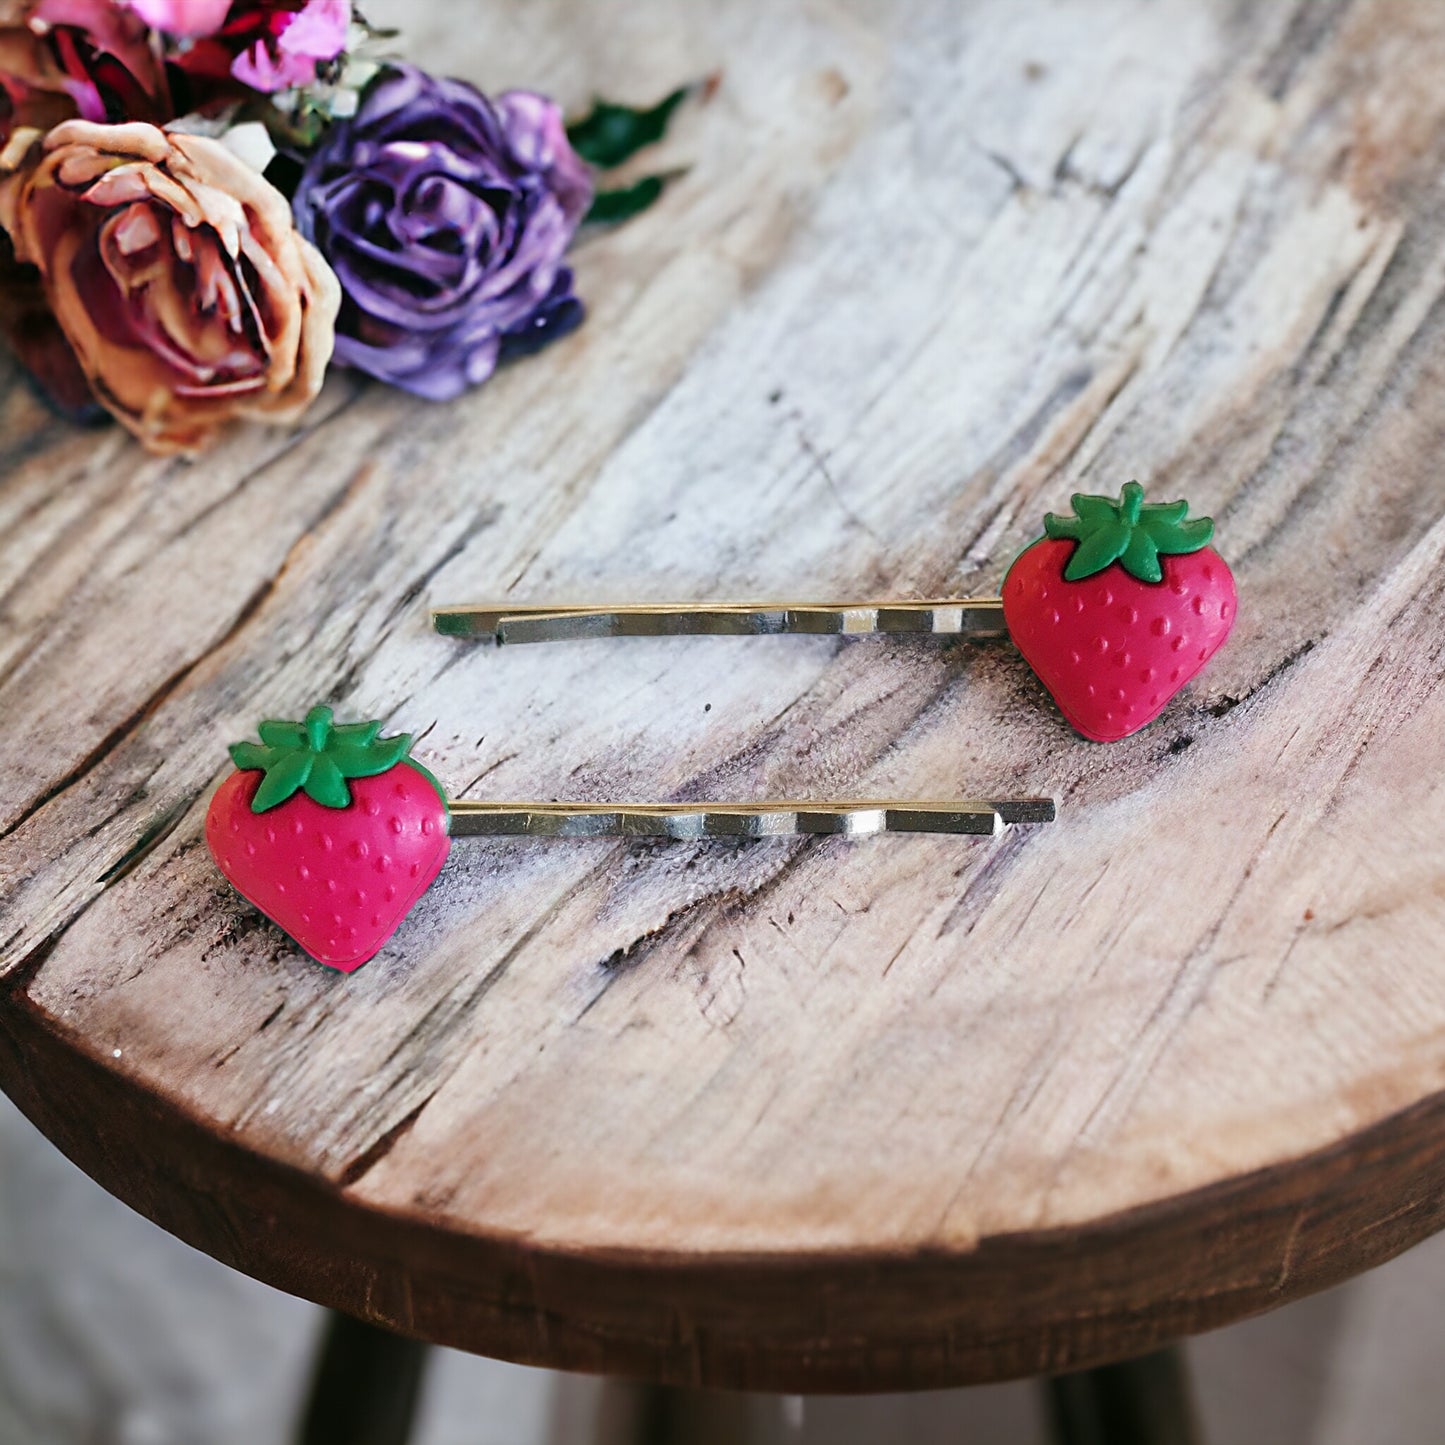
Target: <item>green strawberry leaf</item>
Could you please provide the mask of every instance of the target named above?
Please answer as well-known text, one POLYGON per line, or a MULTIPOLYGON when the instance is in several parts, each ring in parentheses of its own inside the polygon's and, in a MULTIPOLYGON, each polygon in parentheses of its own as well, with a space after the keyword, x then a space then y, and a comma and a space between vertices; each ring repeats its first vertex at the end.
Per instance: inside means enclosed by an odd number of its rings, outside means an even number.
POLYGON ((296 750, 283 755, 268 768, 252 802, 252 812, 260 813, 280 804, 304 787, 310 775, 316 755, 308 750, 296 750))
POLYGON ((360 722, 360 723, 333 725, 331 736, 338 742, 353 743, 365 747, 372 743, 380 732, 381 724, 379 720, 360 722))
POLYGON ((1151 519, 1145 518, 1144 523, 1159 552, 1165 554, 1185 554, 1200 550, 1213 539, 1213 524, 1211 519, 1200 519, 1175 526, 1162 525, 1151 519))
POLYGON ((1050 513, 1045 516, 1044 523, 1045 533, 1048 538, 1058 540, 1080 540, 1083 534, 1083 526, 1079 518, 1050 513))
POLYGON ((1067 581, 1078 581, 1096 575, 1117 562, 1126 573, 1143 582, 1158 584, 1164 579, 1159 556, 1194 553, 1208 545, 1213 537, 1213 521, 1208 518, 1187 520, 1188 502, 1145 504, 1143 488, 1133 480, 1125 485, 1118 500, 1076 493, 1071 500, 1072 515, 1047 514, 1044 531, 1049 539, 1074 541, 1076 545, 1063 572, 1067 581))
POLYGON ((1133 531, 1121 520, 1115 520, 1085 531, 1064 572, 1065 581, 1080 580, 1101 571, 1122 556, 1128 547, 1133 531))
POLYGON ((272 749, 293 749, 306 745, 306 733, 302 726, 294 722, 269 720, 261 722, 258 726, 258 733, 263 744, 272 749))
POLYGON ((1075 493, 1071 500, 1071 506, 1079 522, 1083 527, 1092 528, 1107 524, 1118 519, 1119 511, 1118 505, 1108 498, 1075 493))
POLYGON ((1170 527, 1176 527, 1186 519, 1189 505, 1186 500, 1174 503, 1159 503, 1145 504, 1141 509, 1141 518, 1147 522, 1152 520, 1170 527))
POLYGON ((310 710, 303 722, 267 720, 257 726, 262 743, 240 742, 229 748, 234 763, 241 771, 260 770, 264 775, 251 804, 253 813, 264 813, 302 792, 323 807, 342 809, 353 802, 348 780, 382 775, 407 758, 412 741, 411 735, 380 737, 380 721, 335 725, 330 708, 319 706, 310 710))
POLYGON ((1128 544, 1119 559, 1125 570, 1138 579, 1152 583, 1162 581, 1162 571, 1159 561, 1159 550, 1146 528, 1140 526, 1131 532, 1128 544))
POLYGON ((323 753, 314 756, 309 775, 304 784, 305 794, 324 807, 339 809, 347 807, 351 801, 351 793, 346 778, 331 756, 323 753))
POLYGON ((375 776, 385 772, 408 755, 412 740, 411 735, 396 735, 364 747, 352 744, 333 742, 327 752, 345 777, 356 778, 375 776))
POLYGON ((242 771, 253 770, 266 770, 273 766, 281 754, 278 749, 247 742, 232 744, 228 750, 237 769, 242 771))
POLYGON ((304 725, 304 731, 307 744, 313 752, 320 752, 325 748, 327 739, 331 731, 333 714, 329 707, 318 706, 308 712, 304 725))

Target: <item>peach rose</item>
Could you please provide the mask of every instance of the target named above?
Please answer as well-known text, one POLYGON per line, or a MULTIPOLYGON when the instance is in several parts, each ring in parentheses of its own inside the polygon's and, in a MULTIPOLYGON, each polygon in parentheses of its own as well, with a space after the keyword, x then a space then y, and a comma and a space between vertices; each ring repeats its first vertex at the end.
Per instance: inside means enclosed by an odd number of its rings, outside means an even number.
POLYGON ((0 224, 10 233, 18 259, 38 267, 47 298, 99 400, 154 453, 197 452, 211 442, 220 427, 236 417, 282 424, 295 420, 318 394, 331 353, 340 286, 324 259, 295 231, 289 204, 263 177, 214 140, 164 132, 144 122, 105 126, 74 119, 54 128, 0 187, 0 224))

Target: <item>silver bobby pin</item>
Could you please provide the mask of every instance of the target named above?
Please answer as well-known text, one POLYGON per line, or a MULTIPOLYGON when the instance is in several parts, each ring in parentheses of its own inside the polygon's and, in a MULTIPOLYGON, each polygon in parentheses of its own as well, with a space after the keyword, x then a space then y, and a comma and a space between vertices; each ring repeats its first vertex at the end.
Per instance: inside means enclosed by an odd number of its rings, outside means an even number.
POLYGON ((823 802, 770 802, 748 805, 718 804, 567 804, 448 801, 451 836, 524 836, 546 838, 632 837, 683 840, 709 838, 757 839, 801 835, 842 835, 857 837, 889 833, 938 833, 995 836, 1007 825, 1052 822, 1055 817, 1054 801, 1043 797, 1008 800, 905 803, 891 801, 823 802))
POLYGON ((646 604, 641 605, 544 607, 492 605, 460 605, 437 608, 431 613, 434 630, 447 636, 491 640, 500 645, 600 638, 667 636, 863 635, 904 634, 987 638, 1007 636, 1000 597, 969 599, 835 603, 646 604))
POLYGON ((258 741, 244 740, 229 748, 234 768, 214 792, 206 815, 206 843, 219 869, 241 894, 281 927, 315 960, 349 973, 375 955, 439 874, 457 838, 582 839, 612 837, 682 840, 757 840, 783 836, 830 835, 858 838, 891 833, 955 834, 996 837, 1007 824, 1051 822, 1056 812, 1050 798, 925 801, 624 803, 494 802, 448 799, 440 782, 410 755, 410 735, 382 736, 378 719, 337 725, 331 707, 317 704, 300 721, 268 719, 257 724, 258 741))

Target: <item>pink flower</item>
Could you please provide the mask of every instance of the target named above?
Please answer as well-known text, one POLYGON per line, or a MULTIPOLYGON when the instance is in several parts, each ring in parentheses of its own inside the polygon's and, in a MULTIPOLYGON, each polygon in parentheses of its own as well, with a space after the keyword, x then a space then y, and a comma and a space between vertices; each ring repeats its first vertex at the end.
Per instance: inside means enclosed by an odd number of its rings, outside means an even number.
POLYGON ((74 115, 99 122, 118 117, 163 123, 175 116, 165 69, 142 19, 107 0, 0 0, 0 139, 7 138, 14 126, 33 126, 44 129, 74 115))
POLYGON ((308 0, 300 11, 291 15, 279 14, 271 21, 270 33, 258 39, 233 61, 231 73, 238 81, 266 94, 313 83, 319 63, 333 60, 345 50, 351 15, 351 0, 308 0))
POLYGON ((193 38, 208 36, 216 32, 224 24, 231 6, 231 0, 118 0, 122 6, 131 10, 152 28, 176 37, 193 38))

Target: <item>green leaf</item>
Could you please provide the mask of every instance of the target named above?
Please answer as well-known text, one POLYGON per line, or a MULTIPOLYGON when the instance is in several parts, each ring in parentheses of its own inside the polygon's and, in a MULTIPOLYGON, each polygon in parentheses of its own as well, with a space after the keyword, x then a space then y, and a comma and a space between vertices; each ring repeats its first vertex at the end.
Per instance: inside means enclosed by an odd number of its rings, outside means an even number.
POLYGON ((1080 580, 1101 571, 1122 556, 1129 543, 1133 530, 1125 523, 1117 518, 1110 522, 1086 531, 1074 552, 1064 573, 1065 580, 1072 581, 1080 580))
POLYGON ((1126 573, 1148 583, 1161 583, 1163 576, 1159 556, 1195 552, 1209 543, 1214 533, 1211 519, 1187 520, 1188 502, 1145 504, 1143 488, 1132 480, 1124 486, 1118 500, 1079 493, 1070 498, 1073 516, 1045 515, 1045 531, 1048 538, 1078 542, 1063 573, 1067 581, 1081 581, 1118 562, 1126 573))
POLYGON ((1048 538, 1056 540, 1079 540, 1083 534, 1082 524, 1078 518, 1049 513, 1044 518, 1045 533, 1048 538))
POLYGON ((304 723, 269 720, 258 725, 263 743, 244 742, 233 745, 229 751, 238 769, 263 771, 265 775, 252 801, 253 812, 267 812, 302 791, 322 806, 339 809, 349 806, 352 800, 348 779, 382 775, 406 758, 412 742, 411 735, 380 737, 381 722, 373 721, 336 725, 328 707, 318 706, 308 711, 304 723))
POLYGON ((1158 521, 1170 526, 1176 526, 1183 521, 1187 515, 1189 505, 1186 500, 1174 503, 1163 503, 1145 504, 1141 513, 1141 522, 1158 521))
POLYGON ((257 770, 266 770, 273 766, 281 755, 279 750, 249 742, 232 744, 228 750, 235 765, 240 771, 257 770))
POLYGON ((297 751, 284 754, 267 770, 252 802, 252 812, 261 814, 287 800, 304 787, 310 775, 316 754, 309 751, 297 751))
POLYGON ((339 742, 364 746, 370 745, 380 732, 381 724, 378 719, 359 723, 332 725, 332 737, 339 742))
POLYGON ((1146 519, 1144 524, 1160 553, 1175 555, 1195 552, 1208 545, 1213 536, 1213 521, 1205 518, 1174 525, 1146 519))
POLYGON ((1137 527, 1132 530, 1127 546, 1119 558, 1125 570, 1140 580, 1153 583, 1162 581, 1162 571, 1159 561, 1159 550, 1145 527, 1137 527))
POLYGON ((309 711, 305 720, 304 731, 307 742, 312 751, 319 752, 324 749, 332 728, 333 712, 328 706, 316 706, 309 711))
POLYGON ((410 735, 398 735, 390 738, 381 739, 365 747, 348 744, 331 743, 325 755, 331 759, 345 778, 371 777, 383 773, 407 756, 412 740, 410 735))
POLYGON ((678 88, 650 109, 637 109, 596 99, 591 113, 567 126, 568 138, 579 157, 601 169, 608 169, 619 165, 647 146, 661 139, 674 112, 691 91, 690 85, 678 88))
POLYGON ((304 727, 292 721, 265 720, 258 724, 258 733, 263 744, 272 749, 291 749, 308 746, 304 727))
POLYGON ((594 197, 592 205, 584 218, 584 223, 599 224, 613 224, 629 219, 651 207, 660 197, 666 185, 666 178, 656 175, 646 177, 628 187, 598 192, 594 197))
POLYGON ((305 787, 306 794, 316 802, 325 807, 338 809, 347 807, 351 801, 351 793, 345 777, 332 758, 323 753, 315 756, 305 787))
POLYGON ((1080 524, 1087 528, 1091 528, 1107 524, 1117 520, 1119 516, 1119 504, 1106 497, 1081 494, 1075 494, 1071 499, 1071 506, 1080 524))

